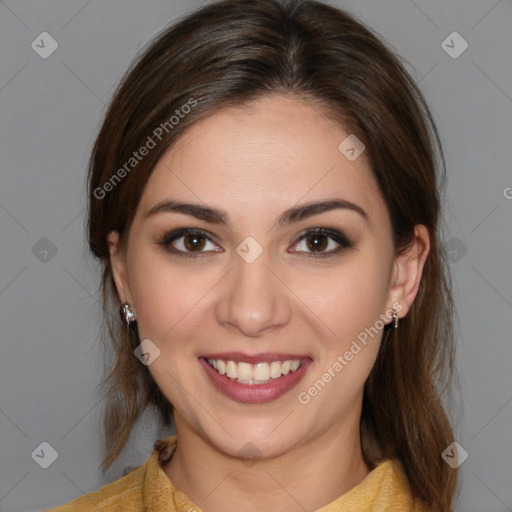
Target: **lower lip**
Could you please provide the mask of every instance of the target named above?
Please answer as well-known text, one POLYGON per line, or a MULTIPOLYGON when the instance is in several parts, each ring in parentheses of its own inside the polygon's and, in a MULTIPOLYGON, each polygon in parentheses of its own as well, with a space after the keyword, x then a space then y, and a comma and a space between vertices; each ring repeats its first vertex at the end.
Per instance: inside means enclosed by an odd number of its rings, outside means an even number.
POLYGON ((311 358, 304 360, 298 369, 280 377, 272 382, 264 384, 254 384, 252 385, 239 383, 219 373, 203 358, 199 358, 199 362, 203 367, 211 380, 214 386, 226 396, 234 401, 253 404, 270 402, 279 398, 292 389, 302 379, 312 362, 311 358))

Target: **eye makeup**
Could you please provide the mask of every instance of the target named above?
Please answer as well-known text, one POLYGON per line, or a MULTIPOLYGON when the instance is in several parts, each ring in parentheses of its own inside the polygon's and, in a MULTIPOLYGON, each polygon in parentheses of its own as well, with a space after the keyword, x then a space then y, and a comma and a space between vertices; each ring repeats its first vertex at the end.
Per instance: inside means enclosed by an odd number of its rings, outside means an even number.
MULTIPOLYGON (((214 237, 206 231, 196 228, 179 228, 166 233, 159 239, 158 243, 163 249, 167 253, 181 257, 190 258, 195 258, 208 256, 215 252, 224 252, 217 244, 214 237), (203 250, 208 243, 212 245, 212 248, 206 251, 203 250)), ((329 257, 340 253, 354 245, 352 241, 342 232, 337 229, 328 227, 320 227, 306 230, 300 234, 296 242, 293 243, 292 248, 306 241, 304 245, 313 242, 313 250, 293 250, 292 253, 304 253, 307 257, 320 258, 329 257), (324 249, 330 245, 338 245, 327 251, 324 249), (327 240, 327 244, 322 242, 327 240)))

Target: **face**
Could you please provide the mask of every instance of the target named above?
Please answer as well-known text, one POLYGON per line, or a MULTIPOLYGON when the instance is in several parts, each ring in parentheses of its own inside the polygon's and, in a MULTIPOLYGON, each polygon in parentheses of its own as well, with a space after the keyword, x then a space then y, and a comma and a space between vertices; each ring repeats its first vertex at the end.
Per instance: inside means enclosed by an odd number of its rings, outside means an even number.
POLYGON ((141 340, 149 339, 161 352, 148 367, 160 389, 174 406, 177 429, 190 429, 223 452, 235 456, 250 441, 264 457, 274 456, 329 433, 358 429, 363 387, 377 356, 383 325, 391 322, 390 311, 393 306, 403 317, 415 295, 428 242, 424 236, 422 250, 398 257, 394 253, 389 214, 364 154, 351 162, 337 147, 350 134, 303 101, 272 95, 237 108, 228 108, 194 124, 158 162, 143 192, 128 238, 125 252, 120 251, 116 232, 109 235, 114 277, 121 300, 129 303, 135 312, 141 340), (179 207, 182 202, 196 207, 179 207))

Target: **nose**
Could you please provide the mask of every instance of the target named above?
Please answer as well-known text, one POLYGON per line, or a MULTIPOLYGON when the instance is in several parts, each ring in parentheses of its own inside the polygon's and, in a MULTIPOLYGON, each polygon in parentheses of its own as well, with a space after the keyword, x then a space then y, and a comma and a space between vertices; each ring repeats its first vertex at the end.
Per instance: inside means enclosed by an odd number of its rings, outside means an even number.
POLYGON ((223 285, 223 289, 216 310, 217 320, 222 326, 236 331, 247 337, 260 337, 267 333, 283 327, 289 323, 291 316, 290 292, 277 272, 270 267, 270 263, 265 251, 254 261, 249 263, 237 255, 234 258, 234 268, 227 275, 223 285))

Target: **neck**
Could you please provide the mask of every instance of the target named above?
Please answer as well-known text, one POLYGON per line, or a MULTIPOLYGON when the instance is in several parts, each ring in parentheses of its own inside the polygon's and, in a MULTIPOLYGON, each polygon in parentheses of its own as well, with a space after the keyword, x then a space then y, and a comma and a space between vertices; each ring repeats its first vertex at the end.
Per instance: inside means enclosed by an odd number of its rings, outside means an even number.
POLYGON ((363 481, 370 471, 363 458, 358 427, 349 429, 337 428, 305 441, 277 457, 252 461, 244 461, 223 453, 207 442, 192 429, 185 427, 181 429, 177 420, 178 445, 172 458, 163 468, 175 487, 185 494, 191 501, 205 512, 222 510, 228 512, 271 510, 275 512, 302 512, 306 510, 316 510, 335 500, 363 481))

